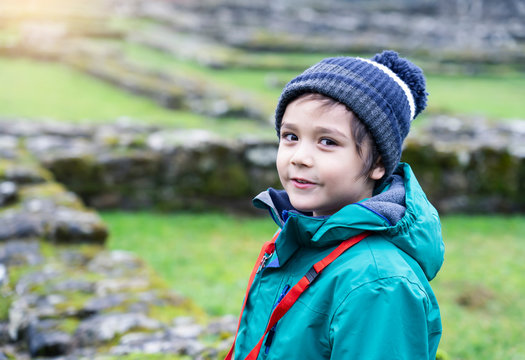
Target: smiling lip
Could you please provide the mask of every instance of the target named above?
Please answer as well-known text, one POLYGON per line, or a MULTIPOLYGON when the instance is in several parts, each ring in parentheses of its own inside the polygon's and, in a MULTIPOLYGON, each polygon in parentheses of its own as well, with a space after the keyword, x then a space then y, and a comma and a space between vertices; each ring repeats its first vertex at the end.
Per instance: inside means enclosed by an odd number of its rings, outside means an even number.
POLYGON ((299 189, 308 189, 316 185, 316 184, 308 180, 300 178, 292 178, 291 181, 294 186, 299 189))

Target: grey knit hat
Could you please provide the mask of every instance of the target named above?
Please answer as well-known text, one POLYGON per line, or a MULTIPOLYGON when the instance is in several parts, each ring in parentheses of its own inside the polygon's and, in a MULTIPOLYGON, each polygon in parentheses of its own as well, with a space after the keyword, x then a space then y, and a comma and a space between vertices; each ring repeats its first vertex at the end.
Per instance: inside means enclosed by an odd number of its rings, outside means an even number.
POLYGON ((422 70, 408 60, 400 57, 395 51, 385 51, 369 59, 346 57, 327 58, 311 67, 289 82, 284 88, 277 105, 275 119, 276 130, 279 136, 283 116, 288 104, 298 97, 306 93, 318 93, 329 97, 348 106, 364 124, 374 140, 385 167, 385 175, 382 180, 386 179, 392 174, 400 160, 403 142, 409 131, 411 121, 426 107, 427 93, 425 89, 425 80, 422 70))

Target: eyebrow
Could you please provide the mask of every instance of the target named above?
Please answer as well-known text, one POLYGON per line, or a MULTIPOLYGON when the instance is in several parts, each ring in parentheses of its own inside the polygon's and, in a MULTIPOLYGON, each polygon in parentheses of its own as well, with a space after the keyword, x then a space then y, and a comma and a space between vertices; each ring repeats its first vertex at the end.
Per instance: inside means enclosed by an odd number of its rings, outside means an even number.
POLYGON ((346 138, 348 138, 348 135, 336 129, 324 127, 322 126, 317 126, 316 128, 315 126, 315 131, 322 134, 327 134, 341 137, 346 138))
MULTIPOLYGON (((317 126, 315 127, 315 131, 316 133, 325 134, 346 138, 350 137, 337 129, 335 129, 322 126, 317 126)), ((297 131, 299 127, 296 124, 292 123, 292 124, 285 122, 283 122, 281 128, 281 129, 285 129, 293 131, 297 131)))
POLYGON ((297 130, 298 127, 294 124, 288 124, 288 123, 283 121, 281 125, 281 129, 285 128, 291 130, 297 130))

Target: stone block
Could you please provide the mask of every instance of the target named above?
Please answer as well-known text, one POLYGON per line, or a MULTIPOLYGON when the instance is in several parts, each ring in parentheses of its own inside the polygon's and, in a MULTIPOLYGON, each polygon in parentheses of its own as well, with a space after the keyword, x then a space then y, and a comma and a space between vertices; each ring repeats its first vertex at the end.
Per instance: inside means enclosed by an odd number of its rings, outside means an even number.
POLYGON ((113 339, 118 335, 124 334, 132 329, 147 329, 151 330, 158 329, 160 325, 157 321, 149 318, 143 314, 135 313, 113 313, 97 315, 83 320, 79 325, 75 333, 75 338, 78 342, 79 346, 99 346, 113 339))
POLYGON ((17 185, 13 182, 9 181, 2 181, 4 182, 0 182, 0 207, 5 206, 15 201, 17 197, 18 191, 17 185))
POLYGON ((36 323, 29 326, 27 335, 29 352, 32 357, 55 357, 68 354, 71 350, 73 346, 73 339, 71 335, 54 329, 57 325, 57 321, 51 321, 47 320, 36 323))

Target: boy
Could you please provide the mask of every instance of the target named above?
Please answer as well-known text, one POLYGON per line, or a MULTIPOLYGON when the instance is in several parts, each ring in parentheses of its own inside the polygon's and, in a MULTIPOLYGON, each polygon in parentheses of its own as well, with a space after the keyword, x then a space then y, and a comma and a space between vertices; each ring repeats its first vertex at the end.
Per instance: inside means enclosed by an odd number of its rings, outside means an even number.
POLYGON ((255 206, 268 210, 281 229, 270 243, 266 243, 253 273, 245 300, 234 347, 235 359, 434 359, 442 330, 438 305, 429 283, 442 266, 444 250, 437 212, 428 201, 407 164, 399 163, 403 142, 412 121, 426 106, 425 81, 421 69, 390 50, 369 59, 343 57, 326 59, 308 69, 285 86, 276 109, 276 129, 280 139, 276 165, 284 190, 269 189, 254 199, 255 206))

